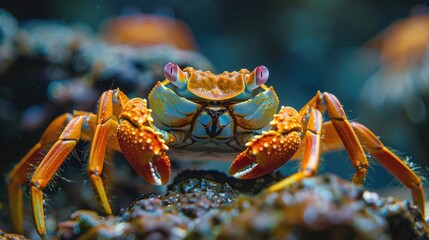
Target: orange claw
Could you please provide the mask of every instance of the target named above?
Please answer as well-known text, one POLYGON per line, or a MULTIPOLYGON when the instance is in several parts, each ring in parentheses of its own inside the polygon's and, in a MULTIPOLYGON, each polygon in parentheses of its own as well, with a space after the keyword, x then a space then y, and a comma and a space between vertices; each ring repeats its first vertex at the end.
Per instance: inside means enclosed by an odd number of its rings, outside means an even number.
POLYGON ((137 173, 147 181, 152 184, 157 185, 165 184, 169 181, 170 175, 170 160, 163 152, 169 149, 161 137, 162 134, 158 132, 152 124, 153 120, 151 116, 150 117, 151 110, 147 108, 147 100, 137 99, 132 99, 126 104, 120 117, 117 135, 120 146, 124 156, 137 173))
POLYGON ((271 130, 255 137, 245 145, 249 147, 239 155, 233 162, 229 170, 230 175, 242 179, 249 179, 258 177, 269 173, 280 167, 288 161, 295 153, 298 149, 301 143, 301 136, 302 128, 301 117, 295 109, 288 107, 282 107, 279 113, 274 115, 274 120, 269 124, 272 126, 271 130))

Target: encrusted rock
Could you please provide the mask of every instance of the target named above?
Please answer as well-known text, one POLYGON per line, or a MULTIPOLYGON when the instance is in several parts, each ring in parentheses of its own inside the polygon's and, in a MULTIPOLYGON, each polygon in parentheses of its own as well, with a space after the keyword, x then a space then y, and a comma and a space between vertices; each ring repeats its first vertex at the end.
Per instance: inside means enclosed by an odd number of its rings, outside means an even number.
POLYGON ((427 223, 423 219, 417 208, 411 205, 409 201, 399 201, 391 197, 385 199, 360 187, 332 175, 326 175, 307 179, 279 192, 269 193, 261 190, 276 181, 280 176, 275 174, 251 181, 240 181, 214 171, 185 171, 176 178, 164 195, 152 194, 144 194, 118 216, 104 218, 91 211, 79 211, 72 215, 72 220, 61 223, 58 236, 63 239, 71 239, 77 237, 115 239, 131 238, 144 239, 313 239, 411 239, 427 239, 429 235, 427 223), (251 184, 260 188, 253 188, 251 184))
POLYGON ((0 230, 0 239, 5 240, 26 240, 28 239, 23 236, 18 234, 8 233, 7 233, 1 229, 0 230))
POLYGON ((424 220, 416 207, 411 206, 409 201, 399 201, 391 197, 384 199, 378 196, 378 194, 365 191, 360 187, 342 180, 334 175, 326 175, 307 179, 289 188, 273 193, 263 193, 253 197, 240 198, 232 205, 224 209, 211 219, 211 223, 220 223, 208 228, 203 225, 198 226, 188 235, 188 239, 335 239, 396 239, 425 239, 429 237, 427 224, 424 220))

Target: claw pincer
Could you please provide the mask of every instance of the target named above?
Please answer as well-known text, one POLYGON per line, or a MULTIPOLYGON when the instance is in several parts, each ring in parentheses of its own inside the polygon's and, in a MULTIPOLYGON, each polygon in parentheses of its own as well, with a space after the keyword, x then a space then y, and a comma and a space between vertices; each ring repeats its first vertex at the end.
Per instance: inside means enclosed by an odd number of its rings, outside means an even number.
POLYGON ((301 143, 302 126, 301 117, 297 111, 290 107, 282 107, 278 114, 274 114, 274 118, 270 123, 271 129, 268 131, 256 136, 246 144, 247 149, 240 154, 233 162, 230 168, 229 173, 235 177, 243 179, 249 179, 258 177, 270 173, 284 164, 293 156, 298 149, 301 143))
POLYGON ((153 120, 151 116, 151 110, 147 108, 146 100, 139 99, 131 99, 125 106, 119 118, 119 124, 117 132, 118 141, 125 157, 129 163, 139 175, 149 182, 156 185, 166 184, 170 177, 170 161, 164 152, 169 149, 165 142, 152 124, 153 120))

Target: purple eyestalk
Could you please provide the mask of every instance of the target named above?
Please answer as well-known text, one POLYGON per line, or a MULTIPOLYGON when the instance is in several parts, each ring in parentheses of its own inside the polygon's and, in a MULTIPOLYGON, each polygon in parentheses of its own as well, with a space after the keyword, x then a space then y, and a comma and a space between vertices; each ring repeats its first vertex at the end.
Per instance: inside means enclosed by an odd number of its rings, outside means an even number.
POLYGON ((255 68, 255 72, 256 84, 259 86, 263 84, 267 81, 269 76, 269 72, 267 68, 264 66, 259 66, 255 68))
POLYGON ((178 68, 177 64, 169 62, 169 63, 166 64, 164 68, 164 75, 168 80, 172 82, 176 82, 177 80, 177 76, 178 68))
POLYGON ((164 74, 167 79, 179 89, 183 89, 186 88, 187 82, 188 78, 187 80, 188 75, 179 68, 177 64, 173 63, 169 62, 171 63, 167 63, 164 68, 164 74))
POLYGON ((247 91, 252 91, 262 85, 267 81, 269 76, 269 72, 267 68, 264 66, 258 66, 249 74, 248 74, 245 76, 246 80, 246 87, 247 91))

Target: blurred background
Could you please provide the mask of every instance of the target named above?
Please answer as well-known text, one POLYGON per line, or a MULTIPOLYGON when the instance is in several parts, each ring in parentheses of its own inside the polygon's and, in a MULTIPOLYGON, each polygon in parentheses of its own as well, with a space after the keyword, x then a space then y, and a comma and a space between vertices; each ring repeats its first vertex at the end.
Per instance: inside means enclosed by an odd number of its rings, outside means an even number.
MULTIPOLYGON (((428 46, 429 40, 428 1, 392 1, 348 0, 244 1, 217 0, 139 1, 19 1, 1 1, 0 36, 0 142, 0 173, 4 176, 37 141, 47 124, 57 115, 73 109, 92 111, 100 92, 118 86, 132 95, 145 95, 155 82, 162 79, 162 66, 169 61, 176 61, 182 66, 210 69, 215 72, 238 70, 242 68, 252 69, 259 65, 266 65, 271 73, 267 84, 274 86, 282 104, 300 108, 319 90, 335 94, 343 105, 349 118, 368 126, 388 146, 405 159, 416 163, 412 166, 423 176, 427 175, 429 152, 429 57, 428 46), (119 46, 123 45, 142 48, 138 52, 119 46), (136 19, 144 17, 148 23, 142 27, 136 19)), ((350 179, 354 172, 345 152, 324 155, 320 172, 333 172, 350 179)), ((368 187, 399 186, 383 168, 374 163, 368 174, 368 187)), ((282 169, 286 174, 297 170, 293 163, 282 169)))

